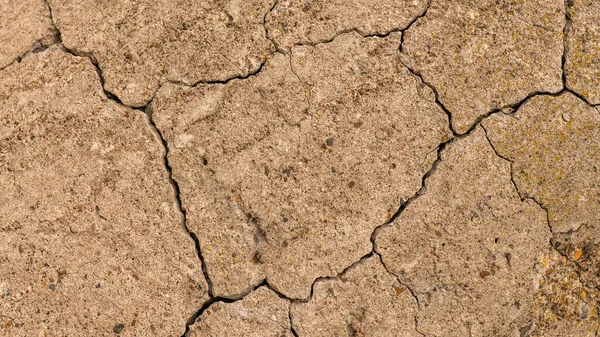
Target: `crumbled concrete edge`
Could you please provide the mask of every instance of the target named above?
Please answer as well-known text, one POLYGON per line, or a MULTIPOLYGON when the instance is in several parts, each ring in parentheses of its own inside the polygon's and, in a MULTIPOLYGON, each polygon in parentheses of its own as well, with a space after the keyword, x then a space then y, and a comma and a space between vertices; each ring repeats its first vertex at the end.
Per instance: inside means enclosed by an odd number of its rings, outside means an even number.
MULTIPOLYGON (((236 76, 220 81, 200 81, 190 85, 180 82, 169 81, 160 83, 152 98, 143 106, 127 106, 115 95, 105 89, 104 80, 101 68, 93 54, 79 52, 66 48, 62 42, 61 34, 55 23, 52 13, 52 8, 49 0, 45 0, 54 29, 55 35, 50 43, 43 39, 35 42, 31 49, 18 57, 11 63, 0 69, 1 71, 17 63, 30 54, 40 52, 54 45, 59 45, 62 50, 75 56, 88 58, 94 66, 98 74, 102 89, 106 97, 121 105, 144 112, 152 129, 162 142, 164 149, 163 161, 169 182, 173 187, 175 200, 181 214, 183 226, 195 243, 196 249, 208 287, 209 298, 187 321, 182 337, 188 336, 191 325, 215 302, 233 303, 240 300, 258 288, 265 287, 273 291, 280 297, 290 301, 290 306, 297 302, 307 302, 311 300, 316 283, 329 279, 340 279, 348 271, 370 257, 377 256, 387 272, 393 275, 383 261, 375 246, 376 238, 380 231, 391 224, 404 210, 408 205, 424 193, 426 186, 425 182, 436 170, 442 159, 441 154, 450 143, 469 136, 480 124, 484 130, 485 136, 496 155, 510 163, 512 183, 522 201, 530 199, 546 212, 549 231, 552 235, 552 228, 549 221, 547 208, 535 199, 523 196, 513 178, 512 161, 499 155, 489 138, 482 122, 492 115, 499 113, 511 114, 535 96, 558 96, 564 93, 569 92, 596 109, 600 115, 600 105, 593 105, 580 94, 567 87, 565 67, 567 52, 567 37, 572 23, 569 13, 569 7, 573 5, 570 0, 564 0, 566 22, 563 28, 563 53, 561 61, 563 89, 558 92, 531 92, 522 100, 497 109, 491 110, 476 119, 474 123, 463 133, 457 133, 452 126, 452 113, 440 102, 437 89, 432 85, 424 80, 421 74, 412 67, 410 59, 403 52, 404 33, 402 35, 399 50, 400 62, 416 77, 433 91, 436 104, 447 114, 453 137, 446 141, 439 144, 436 150, 436 158, 430 168, 422 177, 422 185, 416 193, 401 203, 398 209, 387 222, 376 227, 371 235, 372 250, 350 265, 335 277, 321 277, 316 279, 311 286, 310 296, 305 299, 297 300, 289 299, 276 289, 271 286, 266 279, 234 298, 214 297, 212 290, 212 283, 207 272, 206 267, 197 236, 187 228, 186 217, 186 212, 181 203, 180 190, 177 181, 173 179, 171 167, 168 160, 168 144, 153 121, 151 104, 156 94, 164 84, 169 83, 190 87, 194 87, 203 84, 226 84, 234 80, 244 80, 260 73, 268 59, 276 53, 290 54, 280 48, 269 34, 267 27, 268 17, 278 4, 280 0, 275 0, 271 8, 263 17, 263 24, 266 38, 275 46, 275 51, 268 55, 255 71, 243 76, 236 76)), ((328 40, 311 43, 301 43, 295 44, 313 46, 332 42, 341 35, 353 32, 357 33, 364 38, 373 37, 385 37, 394 32, 399 32, 403 33, 410 29, 416 22, 425 17, 432 3, 430 0, 422 13, 412 19, 406 27, 393 29, 383 34, 364 34, 355 27, 338 32, 328 40)), ((412 289, 398 280, 411 293, 417 304, 417 311, 414 318, 416 332, 423 336, 427 336, 419 330, 417 316, 421 307, 418 298, 412 289)), ((294 322, 290 310, 288 310, 292 335, 299 336, 294 328, 294 322)), ((559 251, 549 242, 550 249, 565 257, 567 257, 559 251)), ((600 326, 595 333, 596 337, 600 336, 600 326)), ((585 285, 593 289, 593 285, 585 285)), ((295 73, 290 63, 291 71, 295 73)), ((576 264, 577 268, 582 267, 576 264)))

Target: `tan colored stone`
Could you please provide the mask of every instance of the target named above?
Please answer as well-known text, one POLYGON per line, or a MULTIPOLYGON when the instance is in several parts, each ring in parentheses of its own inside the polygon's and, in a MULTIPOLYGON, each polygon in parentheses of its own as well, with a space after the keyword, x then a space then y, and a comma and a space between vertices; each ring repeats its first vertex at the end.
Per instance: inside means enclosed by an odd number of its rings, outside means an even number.
POLYGON ((144 106, 150 101, 161 83, 170 81, 193 84, 199 81, 222 81, 238 76, 245 76, 258 70, 274 46, 266 38, 263 22, 266 14, 272 6, 274 0, 218 0, 214 1, 172 0, 112 1, 108 4, 94 0, 50 0, 54 17, 66 47, 79 53, 92 56, 97 60, 105 79, 105 88, 130 106, 144 106))
POLYGON ((583 229, 596 238, 600 238, 600 220, 598 213, 600 206, 600 112, 569 92, 556 97, 546 96, 537 96, 522 105, 516 113, 508 115, 496 114, 484 122, 493 145, 500 154, 513 162, 513 177, 521 193, 535 199, 547 208, 551 227, 555 233, 566 233, 583 229))
POLYGON ((407 288, 399 283, 395 276, 388 273, 380 262, 378 255, 366 259, 351 268, 338 279, 330 279, 316 282, 314 286, 314 293, 310 301, 306 303, 299 302, 292 304, 291 311, 292 322, 296 332, 301 336, 401 336, 406 337, 421 336, 415 329, 415 322, 414 318, 417 310, 417 303, 407 288))
POLYGON ((371 250, 370 236, 374 228, 390 218, 402 201, 413 195, 421 187, 421 177, 432 165, 429 153, 450 136, 446 115, 435 103, 432 92, 398 62, 397 53, 400 33, 386 38, 363 38, 355 33, 340 35, 334 42, 313 47, 294 48, 291 56, 278 54, 269 59, 260 73, 245 80, 234 80, 225 85, 200 85, 193 88, 165 85, 152 103, 153 119, 169 145, 169 161, 179 186, 190 229, 198 235, 215 295, 235 298, 266 277, 270 284, 284 294, 293 298, 308 298, 312 282, 319 277, 336 275, 371 250))
POLYGON ((569 15, 571 23, 567 35, 567 49, 565 67, 567 86, 580 94, 593 104, 600 104, 600 2, 593 0, 569 0, 571 4, 569 8, 569 15))
POLYGON ((353 30, 357 31, 364 35, 382 35, 405 28, 417 17, 425 11, 428 4, 428 0, 390 0, 386 1, 360 0, 349 1, 343 0, 326 1, 308 0, 280 0, 267 17, 266 25, 269 35, 279 47, 285 50, 290 50, 294 45, 303 44, 314 44, 320 42, 330 41, 339 34, 353 30))
POLYGON ((104 97, 96 71, 88 59, 76 57, 53 47, 41 53, 28 55, 23 61, 0 71, 0 224, 0 336, 109 336, 119 329, 124 336, 144 335, 179 336, 185 331, 186 320, 208 299, 207 290, 192 240, 184 229, 163 162, 164 148, 145 115, 139 111, 124 107, 104 97))
POLYGON ((242 299, 232 303, 216 302, 204 311, 195 324, 191 325, 188 337, 203 337, 207 336, 216 337, 260 337, 264 336, 283 337, 293 337, 290 329, 289 310, 290 304, 289 300, 281 298, 274 292, 266 287, 260 287, 242 299))
POLYGON ((562 89, 561 59, 563 54, 563 29, 565 22, 564 0, 533 0, 527 1, 487 0, 440 0, 433 3, 426 16, 415 23, 406 33, 403 49, 408 58, 405 62, 422 75, 425 81, 437 89, 440 101, 452 114, 452 125, 458 133, 464 133, 482 116, 490 111, 519 102, 533 92, 557 92, 562 89))
POLYGON ((44 0, 0 0, 0 69, 5 67, 26 53, 38 47, 51 45, 56 40, 56 33, 53 27, 48 8, 44 0))
POLYGON ((521 200, 511 181, 509 162, 497 156, 489 144, 482 128, 478 126, 469 136, 455 141, 442 151, 441 160, 434 174, 427 179, 425 192, 407 206, 394 223, 382 230, 376 239, 376 250, 380 252, 386 266, 416 293, 420 300, 421 310, 417 315, 418 329, 427 335, 440 336, 518 336, 519 329, 528 323, 528 315, 541 275, 531 267, 548 253, 550 234, 547 227, 545 212, 532 200, 521 200))

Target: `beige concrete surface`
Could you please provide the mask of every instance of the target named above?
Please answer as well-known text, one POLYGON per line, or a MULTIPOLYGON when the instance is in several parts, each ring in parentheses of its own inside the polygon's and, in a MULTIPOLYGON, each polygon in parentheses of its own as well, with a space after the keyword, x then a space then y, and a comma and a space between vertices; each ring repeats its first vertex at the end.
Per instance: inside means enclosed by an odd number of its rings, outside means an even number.
POLYGON ((422 175, 432 166, 427 156, 441 142, 450 137, 446 115, 434 102, 432 92, 398 62, 397 47, 400 40, 399 33, 386 38, 361 38, 357 33, 348 33, 329 44, 293 49, 290 57, 279 54, 268 60, 260 74, 244 81, 236 80, 226 84, 203 85, 192 88, 171 85, 163 86, 151 106, 153 119, 169 145, 169 157, 174 177, 180 184, 183 206, 187 211, 190 229, 198 233, 216 296, 236 297, 266 277, 271 285, 291 298, 307 298, 315 278, 335 275, 371 250, 370 236, 374 228, 388 220, 400 204, 420 188, 422 175))
POLYGON ((272 336, 599 337, 600 317, 600 3, 589 0, 351 0, 347 1, 277 0, 109 0, 0 0, 0 337, 107 336, 272 336))
POLYGON ((576 91, 592 104, 600 104, 600 2, 591 0, 572 0, 568 9, 568 13, 571 19, 570 23, 567 27, 568 31, 566 49, 566 58, 565 71, 567 82, 567 86, 571 89, 576 91))
POLYGON ((89 59, 73 56, 54 46, 44 52, 26 56, 23 61, 4 70, 0 79, 0 236, 0 312, 2 316, 1 334, 7 336, 109 335, 123 324, 125 335, 146 335, 179 336, 186 321, 208 298, 208 291, 194 247, 194 243, 185 230, 162 159, 164 150, 146 115, 105 98, 98 76, 89 59))
POLYGON ((225 303, 217 302, 208 307, 199 318, 197 323, 191 325, 189 336, 194 337, 210 336, 215 337, 221 336, 226 337, 258 337, 263 336, 286 337, 292 337, 289 313, 290 301, 279 297, 275 292, 263 286, 257 289, 239 301, 232 303, 225 303))
POLYGON ((49 8, 43 0, 0 0, 0 47, 0 69, 4 68, 21 57, 26 53, 36 48, 50 45, 56 42, 56 31, 53 26, 50 15, 49 8))

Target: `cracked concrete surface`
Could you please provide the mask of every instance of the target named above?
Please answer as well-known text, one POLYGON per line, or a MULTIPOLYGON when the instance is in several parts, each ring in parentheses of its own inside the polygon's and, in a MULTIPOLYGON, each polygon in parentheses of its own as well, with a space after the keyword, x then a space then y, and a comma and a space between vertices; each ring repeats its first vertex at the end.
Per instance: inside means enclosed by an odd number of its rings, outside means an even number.
POLYGON ((363 0, 321 2, 306 0, 124 1, 0 1, 0 336, 599 336, 600 280, 600 124, 598 66, 600 5, 590 0, 547 1, 363 0))
POLYGON ((521 200, 511 181, 509 162, 497 156, 489 144, 482 128, 478 126, 469 136, 451 143, 441 152, 441 161, 434 174, 425 181, 425 192, 402 212, 394 222, 380 232, 376 241, 376 248, 386 266, 415 292, 421 306, 417 318, 419 330, 427 335, 452 336, 474 335, 478 336, 509 335, 526 322, 526 314, 536 292, 539 275, 531 267, 547 253, 550 236, 547 226, 545 212, 532 200, 521 200))
POLYGON ((458 133, 465 133, 482 115, 491 110, 500 109, 524 99, 528 94, 536 92, 558 92, 561 88, 561 58, 563 54, 563 28, 565 24, 565 9, 563 1, 551 0, 522 1, 494 0, 462 1, 458 0, 441 0, 433 2, 426 15, 415 23, 407 32, 402 46, 403 54, 407 56, 406 63, 423 76, 424 81, 436 88, 441 102, 452 114, 452 125, 458 133))
POLYGON ((272 43, 265 36, 263 24, 265 15, 273 5, 273 0, 257 0, 245 1, 233 0, 202 2, 187 0, 148 0, 131 2, 125 0, 113 1, 109 4, 92 0, 49 0, 52 7, 54 21, 61 34, 64 45, 77 54, 91 56, 102 70, 105 83, 105 89, 115 95, 125 104, 137 107, 147 105, 161 84, 168 82, 184 83, 190 85, 203 81, 223 81, 238 76, 244 76, 257 71, 273 48, 272 43))
POLYGON ((371 250, 370 236, 374 228, 388 220, 401 202, 419 190, 422 175, 432 166, 429 154, 439 143, 450 137, 446 115, 435 104, 432 92, 398 62, 397 49, 399 33, 383 38, 364 39, 354 33, 342 36, 331 44, 293 49, 290 57, 279 54, 268 60, 260 74, 249 79, 222 84, 201 85, 194 88, 167 85, 160 90, 151 106, 153 118, 170 147, 169 156, 175 180, 180 182, 182 199, 191 231, 198 233, 215 295, 234 298, 266 278, 272 286, 291 298, 307 298, 315 278, 335 275, 371 250))
POLYGON ((0 44, 2 47, 0 50, 0 69, 4 68, 10 64, 18 60, 26 53, 37 48, 52 45, 55 41, 56 32, 52 24, 49 8, 43 0, 0 0, 0 44))
POLYGON ((0 310, 3 320, 1 333, 6 336, 59 335, 103 335, 124 324, 126 335, 138 331, 176 337, 191 314, 209 298, 208 293, 192 240, 183 227, 175 196, 162 163, 164 148, 143 112, 123 106, 105 97, 97 74, 89 59, 74 56, 54 46, 42 53, 32 54, 2 72, 0 79, 0 234, 2 241, 0 248, 0 310))

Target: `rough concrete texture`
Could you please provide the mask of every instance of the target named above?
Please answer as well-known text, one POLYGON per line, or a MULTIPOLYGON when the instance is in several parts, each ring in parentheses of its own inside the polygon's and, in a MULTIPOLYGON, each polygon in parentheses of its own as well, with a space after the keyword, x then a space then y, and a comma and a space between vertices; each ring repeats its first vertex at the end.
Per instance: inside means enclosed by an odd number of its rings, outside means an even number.
POLYGON ((0 336, 107 336, 120 329, 126 336, 143 335, 179 336, 186 321, 209 297, 193 242, 185 230, 163 162, 164 150, 146 115, 107 99, 101 89, 99 78, 89 59, 72 56, 54 46, 42 53, 32 54, 1 72, 0 81, 0 247, 0 336))
MULTIPOLYGON (((586 337, 596 337, 598 330, 598 291, 594 288, 598 283, 586 285, 581 279, 581 275, 587 271, 555 251, 547 258, 543 258, 535 268, 545 276, 540 281, 540 287, 530 313, 531 321, 520 329, 524 336, 547 337, 577 336, 586 337)), ((597 250, 594 255, 598 256, 597 250)))
POLYGON ((234 297, 266 278, 272 286, 291 298, 307 298, 315 278, 335 275, 371 250, 370 236, 374 228, 388 220, 400 204, 420 188, 422 175, 432 166, 429 153, 450 136, 446 114, 435 105, 432 92, 398 62, 397 47, 400 41, 399 33, 386 38, 361 38, 357 33, 349 33, 326 45, 294 48, 290 57, 278 54, 267 62, 260 74, 246 80, 191 88, 169 85, 162 87, 152 105, 153 118, 169 145, 169 161, 173 168, 174 179, 180 183, 183 205, 187 212, 190 229, 198 235, 216 295, 234 297))
MULTIPOLYGON (((536 200, 548 210, 549 221, 554 233, 565 233, 584 232, 600 244, 600 219, 598 212, 600 205, 600 111, 590 106, 572 94, 566 93, 556 97, 548 96, 536 96, 524 104, 514 113, 509 115, 499 114, 491 117, 483 123, 495 148, 499 154, 513 163, 513 178, 521 193, 536 200)), ((571 247, 575 249, 584 247, 571 247)))
POLYGON ((408 337, 421 335, 415 330, 415 322, 414 318, 417 310, 417 303, 405 286, 401 284, 395 276, 387 272, 376 255, 360 261, 357 265, 353 266, 338 278, 317 281, 314 286, 314 293, 310 302, 292 304, 291 313, 295 330, 299 335, 308 336, 403 336, 408 337))
POLYGON ((198 322, 190 327, 189 337, 202 337, 207 336, 216 337, 220 336, 227 337, 258 337, 263 336, 286 337, 292 337, 289 315, 290 301, 280 297, 274 292, 266 287, 260 287, 239 301, 232 303, 217 302, 208 307, 199 318, 198 322))
POLYGON ((566 49, 566 57, 565 72, 568 87, 579 93, 592 104, 600 104, 600 2, 592 0, 569 0, 568 14, 571 20, 568 30, 566 49))
MULTIPOLYGON (((511 161, 514 181, 522 195, 535 200, 547 210, 549 224, 553 233, 553 245, 569 264, 568 268, 561 266, 559 278, 552 281, 543 294, 557 303, 541 307, 552 312, 543 315, 551 323, 558 319, 565 327, 552 325, 544 333, 557 336, 568 335, 560 332, 572 327, 572 319, 583 320, 577 325, 582 328, 571 335, 592 336, 598 325, 597 307, 593 299, 598 297, 596 288, 600 282, 600 218, 598 214, 600 205, 600 111, 570 93, 565 93, 558 96, 540 96, 532 98, 512 114, 498 114, 483 122, 494 147, 501 156, 511 161)), ((550 266, 546 270, 554 275, 554 267, 550 266)))
POLYGON ((478 128, 467 137, 451 143, 442 153, 441 161, 434 176, 426 180, 426 191, 410 204, 390 226, 383 228, 377 237, 376 248, 387 267, 417 294, 422 308, 417 314, 418 330, 427 335, 440 336, 516 336, 521 327, 527 324, 528 310, 531 306, 541 277, 531 266, 548 254, 550 234, 545 219, 545 212, 532 200, 521 200, 511 181, 510 162, 497 156, 487 140, 483 128, 478 128))
POLYGON ((50 45, 54 43, 56 32, 52 24, 49 9, 43 0, 0 0, 0 47, 0 70, 21 57, 27 52, 36 48, 50 45))
POLYGON ((561 90, 561 58, 563 54, 563 28, 565 24, 565 6, 563 0, 543 0, 521 1, 497 0, 441 0, 433 2, 426 15, 406 32, 403 51, 407 58, 404 62, 437 90, 440 102, 452 113, 452 124, 457 133, 464 133, 481 117, 493 110, 514 104, 535 92, 556 92, 561 90))
POLYGON ((207 2, 188 0, 149 0, 135 1, 119 0, 108 3, 91 0, 50 0, 55 22, 61 33, 64 45, 76 53, 93 57, 103 71, 106 90, 114 94, 127 105, 144 106, 151 100, 159 85, 167 81, 184 83, 189 85, 201 81, 223 81, 236 76, 244 76, 257 71, 274 46, 266 38, 263 23, 264 17, 273 4, 273 0, 219 0, 207 2))
POLYGON ((277 0, 110 0, 0 0, 0 337, 59 336, 250 336, 599 337, 600 325, 600 56, 600 4, 589 0, 351 0, 347 1, 277 0))
POLYGON ((266 26, 269 36, 279 48, 289 51, 294 45, 311 44, 330 41, 335 37, 343 32, 356 31, 363 35, 385 35, 393 31, 404 29, 415 19, 424 13, 428 5, 428 0, 392 0, 388 1, 358 0, 352 1, 342 0, 328 1, 306 0, 280 0, 267 17, 266 26))

